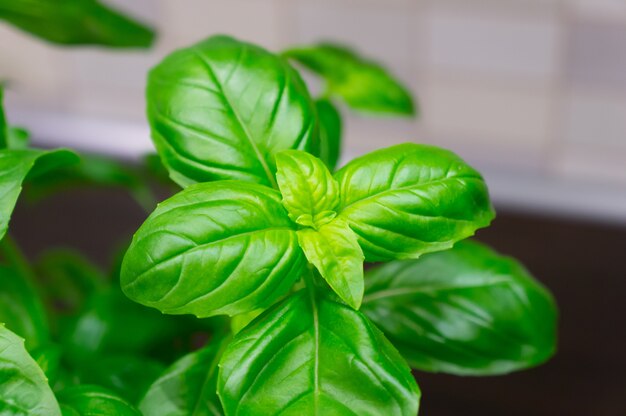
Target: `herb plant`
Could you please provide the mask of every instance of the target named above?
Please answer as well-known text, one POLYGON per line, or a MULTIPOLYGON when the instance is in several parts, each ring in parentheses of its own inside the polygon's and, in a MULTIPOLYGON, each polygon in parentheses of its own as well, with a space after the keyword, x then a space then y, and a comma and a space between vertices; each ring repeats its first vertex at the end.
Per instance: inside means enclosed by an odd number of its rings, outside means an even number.
MULTIPOLYGON (((413 115, 416 107, 406 88, 381 66, 344 47, 326 44, 294 48, 280 54, 225 36, 216 36, 167 56, 148 76, 147 107, 152 136, 163 167, 152 157, 145 160, 159 171, 163 168, 182 190, 159 204, 136 233, 111 278, 73 251, 49 251, 31 267, 8 234, 0 244, 0 321, 7 325, 0 327, 0 413, 12 415, 104 414, 109 415, 416 415, 421 394, 410 369, 465 375, 495 375, 531 367, 546 361, 555 351, 556 308, 550 293, 517 262, 477 242, 466 240, 495 217, 483 177, 451 151, 411 142, 381 149, 352 160, 336 171, 341 148, 341 112, 347 108, 364 113, 413 115), (319 75, 324 85, 321 96, 313 99, 292 62, 319 75), (191 340, 199 333, 210 333, 210 340, 198 349, 191 340)), ((125 168, 113 162, 78 164, 76 154, 65 150, 47 151, 31 149, 24 131, 9 127, 0 111, 0 227, 3 237, 22 185, 35 199, 69 185, 122 185, 147 210, 153 205, 143 168, 125 168)))

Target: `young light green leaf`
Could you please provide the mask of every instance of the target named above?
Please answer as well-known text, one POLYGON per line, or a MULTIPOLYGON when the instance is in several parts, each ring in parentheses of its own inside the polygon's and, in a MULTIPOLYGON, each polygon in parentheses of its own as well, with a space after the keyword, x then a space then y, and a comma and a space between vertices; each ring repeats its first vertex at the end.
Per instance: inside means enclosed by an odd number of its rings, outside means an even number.
POLYGON ((0 151, 0 201, 0 240, 5 235, 11 215, 16 203, 22 188, 22 184, 27 177, 32 178, 57 167, 77 162, 78 158, 75 154, 66 150, 55 150, 51 151, 35 150, 21 150, 5 149, 0 151))
POLYGON ((342 131, 342 124, 340 114, 330 100, 324 99, 320 99, 316 101, 316 106, 319 123, 319 157, 328 166, 329 170, 334 171, 337 165, 341 153, 342 131))
POLYGON ((407 143, 379 150, 353 160, 334 175, 340 186, 341 203, 339 209, 339 217, 345 219, 356 234, 367 261, 380 261, 416 258, 426 253, 450 248, 455 242, 470 236, 479 228, 487 226, 494 216, 486 185, 480 174, 451 152, 431 146, 407 143))
POLYGON ((95 385, 81 385, 67 388, 58 393, 57 397, 61 406, 63 416, 109 416, 113 415, 118 416, 141 416, 140 412, 128 402, 109 390, 95 385))
POLYGON ((38 295, 28 280, 18 272, 11 268, 0 266, 0 323, 6 324, 9 329, 26 340, 26 346, 29 352, 47 342, 50 333, 44 308, 38 295))
POLYGON ((29 142, 29 135, 27 131, 18 127, 12 127, 8 125, 6 119, 3 107, 3 87, 0 82, 0 149, 27 149, 29 142))
POLYGON ((539 283, 514 259, 502 256, 477 242, 459 242, 451 250, 427 255, 416 261, 393 262, 369 271, 366 276, 366 291, 362 311, 380 327, 413 367, 424 371, 443 372, 462 375, 489 375, 505 373, 538 365, 554 354, 556 346, 556 306, 550 293, 539 283))
POLYGON ((104 354, 82 364, 77 370, 81 383, 94 384, 109 389, 131 403, 135 404, 141 399, 151 385, 165 369, 164 365, 157 361, 146 357, 125 354, 119 355, 104 354))
POLYGON ((50 42, 69 45, 101 45, 113 47, 149 47, 154 39, 154 33, 152 29, 119 13, 95 0, 2 0, 0 4, 0 18, 33 35, 50 42))
POLYGON ((310 228, 297 231, 299 242, 309 262, 313 264, 322 276, 342 300, 355 309, 359 309, 363 296, 364 289, 363 274, 363 265, 364 257, 355 235, 345 221, 337 219, 315 230, 310 228))
POLYGON ((283 200, 282 202, 286 209, 291 220, 302 226, 318 228, 333 219, 336 215, 335 210, 339 202, 338 186, 328 169, 321 160, 306 152, 295 150, 285 150, 276 155, 277 172, 276 177, 283 200))
POLYGON ((60 416, 61 412, 53 393, 42 370, 24 348, 24 341, 0 323, 0 414, 10 416, 60 416))
POLYGON ((169 314, 193 314, 201 318, 221 314, 233 315, 268 306, 284 294, 299 277, 304 265, 304 257, 298 243, 295 229, 280 201, 279 193, 265 186, 238 181, 222 181, 194 185, 162 203, 136 233, 123 261, 121 273, 122 288, 128 297, 137 302, 169 314))
POLYGON ((400 355, 384 336, 364 315, 344 305, 300 291, 270 309, 238 334, 227 348, 220 362, 218 392, 227 416, 254 415, 383 415, 417 415, 420 393, 408 367, 400 355))
POLYGON ((217 393, 218 363, 224 350, 230 341, 229 337, 212 340, 209 345, 197 351, 187 354, 169 367, 150 387, 140 404, 139 408, 144 416, 220 416, 224 414, 217 393))
POLYGON ((283 53, 289 58, 293 59, 324 78, 327 83, 327 89, 329 93, 340 97, 353 109, 370 112, 409 115, 413 115, 415 111, 411 94, 405 86, 378 63, 362 57, 355 52, 343 46, 326 43, 316 45, 291 49, 283 53))
POLYGON ((194 183, 225 179, 234 179, 275 186, 274 153, 286 149, 311 150, 317 134, 314 105, 301 78, 284 60, 259 47, 224 36, 214 36, 190 47, 171 54, 150 72, 147 86, 148 116, 156 147, 173 180, 184 187, 194 183))

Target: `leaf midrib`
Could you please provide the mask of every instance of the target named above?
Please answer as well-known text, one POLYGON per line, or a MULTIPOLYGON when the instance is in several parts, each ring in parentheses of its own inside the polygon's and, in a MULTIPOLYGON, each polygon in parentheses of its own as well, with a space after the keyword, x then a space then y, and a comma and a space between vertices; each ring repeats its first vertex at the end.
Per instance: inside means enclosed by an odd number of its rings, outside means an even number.
MULTIPOLYGON (((253 150, 267 177, 269 182, 273 188, 278 189, 278 186, 270 168, 255 142, 254 141, 247 127, 232 104, 230 98, 224 89, 221 81, 217 77, 209 61, 205 58, 197 47, 193 47, 192 51, 204 66, 222 95, 226 104, 236 119, 245 136, 253 150)), ((244 54, 247 50, 247 47, 242 46, 237 61, 233 64, 235 69, 238 66, 244 54)))

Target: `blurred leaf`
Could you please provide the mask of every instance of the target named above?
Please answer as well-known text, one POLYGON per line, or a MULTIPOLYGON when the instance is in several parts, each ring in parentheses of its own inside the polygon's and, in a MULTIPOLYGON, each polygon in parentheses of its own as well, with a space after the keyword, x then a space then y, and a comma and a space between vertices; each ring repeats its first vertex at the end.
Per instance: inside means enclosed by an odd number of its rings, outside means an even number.
POLYGON ((57 416, 61 414, 53 393, 47 382, 45 374, 25 349, 23 340, 0 323, 0 414, 8 416, 57 416))
POLYGON ((159 362, 148 358, 135 355, 111 355, 107 354, 95 358, 81 365, 79 369, 79 377, 83 383, 94 384, 107 388, 115 392, 127 400, 131 403, 137 403, 157 377, 165 370, 165 366, 159 362))
POLYGON ((224 415, 217 393, 218 363, 224 350, 230 341, 230 337, 214 339, 207 347, 184 356, 169 367, 151 386, 141 401, 139 408, 145 416, 185 416, 189 415, 200 416, 215 416, 224 415))
POLYGON ((514 259, 499 255, 487 247, 475 242, 464 241, 457 243, 451 250, 426 255, 418 260, 391 262, 366 272, 366 293, 361 310, 376 323, 414 368, 427 371, 466 375, 489 375, 505 373, 534 366, 546 361, 556 349, 556 306, 550 293, 539 283, 514 259))
POLYGON ((107 283, 106 278, 99 269, 78 252, 68 249, 56 249, 44 252, 35 265, 39 281, 39 286, 50 309, 67 313, 77 311, 83 304, 86 298, 90 296, 93 292, 104 288, 107 283))
POLYGON ((9 147, 7 139, 8 132, 8 128, 3 105, 4 94, 2 85, 0 82, 0 149, 9 147))
POLYGON ((341 153, 342 131, 342 124, 340 114, 330 100, 322 99, 315 101, 319 119, 320 138, 319 149, 319 158, 325 162, 331 172, 335 170, 341 153))
POLYGON ((68 358, 71 362, 80 364, 92 359, 93 356, 105 353, 135 353, 147 350, 156 342, 172 335, 176 329, 173 321, 153 310, 134 303, 125 297, 118 288, 111 288, 93 294, 87 301, 83 309, 78 315, 67 321, 61 329, 61 335, 68 358))
POLYGON ((49 335, 49 329, 43 305, 31 283, 25 276, 11 268, 0 266, 0 323, 6 324, 9 329, 26 340, 26 346, 29 351, 47 342, 49 335))
POLYGON ((60 372, 62 351, 59 345, 50 343, 36 349, 32 352, 32 356, 45 374, 50 385, 54 386, 59 377, 60 372))
POLYGON ((102 45, 112 47, 147 47, 151 45, 155 35, 152 29, 106 6, 95 0, 0 0, 0 18, 33 35, 53 43, 69 45, 102 45))
POLYGON ((66 150, 56 150, 48 151, 31 149, 27 150, 2 149, 0 152, 0 195, 3 195, 0 199, 0 239, 4 236, 7 230, 10 218, 22 188, 22 183, 27 179, 34 179, 46 172, 59 167, 77 162, 79 158, 73 153, 66 150))
POLYGON ((151 211, 156 206, 156 202, 149 188, 144 174, 137 168, 107 157, 91 155, 81 155, 80 163, 56 171, 54 175, 48 175, 30 184, 26 192, 29 199, 35 201, 57 193, 62 190, 83 187, 87 188, 94 186, 124 188, 145 209, 151 211))
POLYGON ((351 108, 358 110, 377 113, 386 113, 406 115, 414 115, 415 109, 410 92, 399 80, 394 77, 380 64, 358 55, 355 51, 343 46, 327 43, 322 43, 316 45, 300 47, 287 50, 283 55, 296 61, 324 78, 327 83, 327 90, 329 94, 341 97, 351 108))
POLYGON ((141 416, 141 413, 133 406, 110 390, 94 385, 82 385, 67 388, 58 393, 57 397, 61 406, 63 416, 141 416))

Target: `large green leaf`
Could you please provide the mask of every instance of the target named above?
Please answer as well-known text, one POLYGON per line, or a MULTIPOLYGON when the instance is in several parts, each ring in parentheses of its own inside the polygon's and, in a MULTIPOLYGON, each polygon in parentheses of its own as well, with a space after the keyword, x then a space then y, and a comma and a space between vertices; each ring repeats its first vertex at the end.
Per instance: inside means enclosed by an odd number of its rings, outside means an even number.
POLYGON ((217 395, 218 363, 223 351, 230 341, 229 337, 213 340, 206 348, 187 354, 173 364, 153 383, 140 403, 139 407, 144 416, 223 416, 222 406, 217 395))
POLYGON ((360 307, 364 291, 363 272, 363 263, 364 257, 355 235, 346 222, 340 219, 336 219, 316 230, 309 228, 297 231, 299 242, 309 262, 313 264, 322 276, 339 297, 349 305, 356 309, 360 307))
POLYGON ((328 169, 321 160, 306 152, 295 150, 285 150, 276 155, 277 172, 276 176, 284 205, 291 219, 298 224, 309 227, 319 227, 333 219, 336 215, 335 211, 339 202, 338 186, 328 169))
POLYGON ((343 46, 324 43, 316 45, 291 49, 285 52, 285 56, 293 59, 321 76, 326 80, 328 93, 339 96, 351 107, 357 110, 372 112, 411 115, 415 112, 413 101, 407 88, 378 63, 360 56, 355 52, 343 46))
POLYGON ((95 0, 0 0, 0 18, 31 34, 43 39, 54 43, 71 45, 84 44, 93 44, 114 47, 145 47, 150 46, 154 38, 154 32, 146 26, 127 17, 95 0))
POLYGON ((63 416, 141 416, 140 412, 128 402, 109 390, 95 385, 83 385, 66 388, 57 394, 63 416))
POLYGON ((420 392, 408 367, 400 355, 378 329, 361 313, 341 304, 300 291, 273 307, 236 335, 233 341, 227 348, 220 363, 218 390, 226 415, 359 415, 417 415, 420 392))
POLYGON ((295 229, 280 201, 279 193, 265 186, 238 181, 222 181, 194 185, 162 203, 137 231, 122 263, 121 278, 122 287, 127 296, 135 301, 170 314, 192 314, 201 317, 223 314, 234 315, 267 306, 284 294, 299 276, 303 266, 304 257, 298 243, 295 229))
POLYGON ((173 180, 184 187, 194 183, 223 179, 236 179, 275 186, 273 153, 286 149, 311 150, 317 133, 314 105, 300 76, 282 59, 259 47, 224 36, 214 36, 188 48, 180 50, 168 56, 150 72, 147 86, 148 116, 156 147, 173 180))
POLYGON ((494 216, 486 185, 480 174, 451 152, 431 146, 407 143, 379 150, 353 160, 334 175, 340 186, 341 199, 339 217, 346 219, 357 235, 367 261, 416 258, 425 253, 450 248, 455 242, 470 236, 479 228, 487 226, 494 216))
POLYGON ((26 277, 11 268, 0 266, 0 323, 6 324, 9 329, 26 340, 26 347, 31 350, 41 345, 47 341, 49 337, 49 331, 48 324, 44 308, 38 295, 26 277))
POLYGON ((24 341, 0 323, 0 414, 8 416, 60 416, 60 410, 53 393, 42 370, 24 348, 24 341))
POLYGON ((3 237, 7 230, 10 218, 22 188, 22 184, 27 177, 35 177, 55 168, 77 162, 78 159, 76 155, 66 150, 42 151, 44 150, 24 150, 4 149, 0 151, 0 240, 3 237))
POLYGON ((366 276, 366 291, 362 311, 380 327, 413 367, 421 370, 466 375, 483 375, 500 374, 537 365, 551 357, 556 347, 556 307, 550 293, 539 283, 514 259, 499 255, 487 247, 474 242, 460 242, 451 250, 427 255, 418 260, 393 262, 369 271, 366 276))
POLYGON ((337 165, 341 153, 342 137, 342 123, 340 115, 338 111, 330 100, 324 99, 316 100, 316 107, 318 115, 319 125, 319 158, 324 161, 330 170, 334 171, 337 165))
POLYGON ((157 361, 136 355, 127 355, 103 354, 81 365, 77 370, 82 383, 99 385, 110 390, 131 403, 135 404, 143 396, 150 386, 165 369, 164 365, 157 361))

